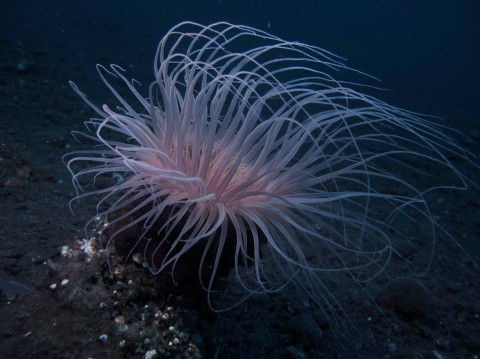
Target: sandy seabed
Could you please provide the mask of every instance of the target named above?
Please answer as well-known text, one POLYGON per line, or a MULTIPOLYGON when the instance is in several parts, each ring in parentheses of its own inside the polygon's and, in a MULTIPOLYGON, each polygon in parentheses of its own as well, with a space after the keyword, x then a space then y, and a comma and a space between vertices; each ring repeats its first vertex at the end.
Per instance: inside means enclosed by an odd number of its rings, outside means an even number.
MULTIPOLYGON (((69 210, 69 201, 74 195, 69 175, 61 160, 62 154, 84 147, 73 139, 69 132, 80 129, 89 113, 82 102, 67 85, 72 74, 85 83, 84 66, 71 62, 75 57, 31 45, 26 46, 0 39, 0 220, 0 278, 23 284, 32 290, 21 297, 14 286, 0 293, 0 354, 4 358, 144 358, 156 352, 157 357, 174 358, 472 358, 480 356, 480 272, 462 249, 451 240, 439 238, 432 267, 425 278, 409 278, 394 257, 387 273, 367 284, 365 290, 346 281, 338 286, 348 290, 338 295, 353 329, 351 333, 339 333, 315 306, 299 299, 298 293, 293 289, 274 295, 255 296, 230 311, 214 314, 208 310, 197 292, 190 299, 183 293, 167 292, 159 279, 147 275, 139 262, 114 261, 114 279, 109 279, 105 255, 99 252, 91 258, 82 251, 85 223, 95 211, 94 200, 87 200, 76 206, 74 217, 69 210), (17 66, 23 60, 26 66, 17 66)), ((467 191, 441 191, 432 202, 432 209, 439 221, 475 260, 480 264, 480 191, 474 188, 467 191)), ((475 154, 479 154, 480 133, 473 128, 466 128, 471 139, 461 139, 462 145, 475 154)), ((227 282, 223 301, 235 301, 239 294, 227 282)), ((466 165, 466 174, 476 183, 480 183, 479 169, 466 165)), ((444 109, 444 116, 454 124, 455 117, 444 109)), ((90 88, 82 88, 86 93, 95 92, 99 81, 90 88)))

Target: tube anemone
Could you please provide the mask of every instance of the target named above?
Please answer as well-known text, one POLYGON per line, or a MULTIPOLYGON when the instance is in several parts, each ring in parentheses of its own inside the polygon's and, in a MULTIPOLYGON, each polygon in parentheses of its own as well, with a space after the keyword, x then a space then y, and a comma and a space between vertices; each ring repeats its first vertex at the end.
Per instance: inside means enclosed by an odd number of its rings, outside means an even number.
MULTIPOLYGON (((428 193, 437 188, 466 188, 466 180, 450 161, 451 156, 469 158, 468 154, 457 145, 440 125, 427 118, 389 105, 358 90, 367 87, 338 79, 346 74, 354 78, 367 76, 344 65, 340 58, 318 47, 284 40, 254 28, 221 23, 205 26, 186 21, 172 28, 160 42, 154 61, 155 80, 150 86, 147 99, 139 92, 137 84, 128 80, 119 66, 97 66, 99 75, 119 103, 115 110, 106 105, 97 108, 72 82, 72 87, 99 116, 86 121, 89 132, 82 135, 98 144, 91 149, 70 154, 67 163, 72 175, 78 198, 89 195, 101 196, 96 216, 107 216, 115 230, 110 233, 107 249, 126 231, 135 229, 134 241, 129 242, 130 248, 141 248, 151 273, 173 272, 183 257, 194 250, 199 281, 209 294, 225 260, 234 271, 233 276, 249 293, 277 291, 289 283, 297 283, 316 302, 330 304, 335 301, 325 281, 336 273, 346 273, 358 281, 367 280, 382 272, 397 251, 394 241, 404 241, 416 248, 428 247, 425 263, 428 269, 439 226, 431 214, 427 200, 428 193), (121 179, 108 188, 84 190, 80 184, 84 176, 94 180, 102 175, 121 179), (432 183, 435 171, 450 171, 452 183, 432 183), (135 100, 127 102, 120 89, 113 86, 114 81, 122 83, 135 100), (429 239, 427 247, 411 240, 414 231, 429 239)), ((415 264, 415 256, 408 256, 408 264, 415 264)))

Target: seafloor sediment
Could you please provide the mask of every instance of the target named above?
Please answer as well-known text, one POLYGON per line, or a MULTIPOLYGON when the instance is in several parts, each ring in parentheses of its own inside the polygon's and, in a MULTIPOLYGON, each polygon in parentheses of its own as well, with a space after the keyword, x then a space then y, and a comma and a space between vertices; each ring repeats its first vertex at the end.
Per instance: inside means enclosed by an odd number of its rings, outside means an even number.
MULTIPOLYGON (((61 160, 62 155, 82 146, 71 137, 70 131, 81 128, 88 113, 82 102, 66 85, 71 76, 85 80, 83 64, 75 63, 75 57, 30 45, 16 44, 0 39, 0 261, 0 277, 24 284, 33 290, 23 297, 4 290, 0 295, 0 351, 5 358, 135 358, 142 358, 155 350, 159 357, 182 358, 212 357, 225 358, 431 358, 466 358, 480 354, 480 304, 477 299, 480 292, 480 276, 472 261, 453 240, 440 236, 436 244, 435 256, 430 272, 423 278, 407 278, 394 257, 389 272, 364 285, 366 291, 346 280, 339 284, 338 298, 351 323, 352 335, 339 332, 318 308, 303 300, 294 289, 273 295, 254 296, 230 311, 212 314, 200 300, 194 304, 186 295, 166 293, 157 279, 148 275, 139 262, 114 262, 114 278, 109 278, 106 257, 100 253, 90 257, 81 248, 85 243, 84 224, 95 211, 95 202, 87 200, 75 208, 75 216, 69 212, 69 200, 74 196, 69 175, 61 160), (61 252, 64 245, 71 249, 70 255, 61 252)), ((432 208, 439 221, 476 261, 480 263, 480 194, 478 188, 463 192, 445 190, 432 196, 432 208)), ((462 145, 474 153, 479 154, 480 132, 466 128, 471 139, 461 139, 462 145)), ((222 301, 234 303, 240 294, 226 282, 222 301)), ((461 111, 437 107, 439 111, 452 125, 461 111)), ((464 163, 459 163, 474 183, 480 183, 480 173, 464 163)), ((412 104, 413 109, 422 111, 421 104, 412 104)), ((93 94, 97 84, 91 84, 93 94)))

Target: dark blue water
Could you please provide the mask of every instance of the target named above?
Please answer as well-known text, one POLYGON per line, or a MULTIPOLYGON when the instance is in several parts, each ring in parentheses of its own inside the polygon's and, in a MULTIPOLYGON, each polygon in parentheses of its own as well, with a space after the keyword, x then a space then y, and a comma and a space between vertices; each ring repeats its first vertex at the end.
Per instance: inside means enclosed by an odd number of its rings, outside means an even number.
MULTIPOLYGON (((395 1, 313 0, 259 0, 239 1, 217 0, 197 1, 150 0, 142 1, 117 0, 78 1, 68 0, 3 0, 0 6, 0 35, 25 42, 34 42, 46 49, 54 49, 65 53, 70 67, 72 62, 94 75, 94 63, 112 63, 131 68, 131 75, 148 83, 152 78, 154 53, 158 42, 168 29, 180 21, 189 20, 205 24, 221 20, 253 26, 290 40, 296 40, 322 47, 348 59, 348 65, 383 79, 381 86, 393 90, 388 99, 398 105, 420 111, 455 117, 471 125, 480 112, 480 20, 480 2, 475 0, 399 0, 395 1)), ((73 72, 70 79, 78 80, 73 72)))

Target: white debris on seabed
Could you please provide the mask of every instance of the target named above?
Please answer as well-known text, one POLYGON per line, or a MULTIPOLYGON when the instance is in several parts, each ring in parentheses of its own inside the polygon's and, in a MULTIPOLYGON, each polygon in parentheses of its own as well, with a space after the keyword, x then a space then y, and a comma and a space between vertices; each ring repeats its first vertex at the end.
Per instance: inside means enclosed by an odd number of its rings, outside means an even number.
POLYGON ((104 334, 100 335, 98 339, 100 340, 98 341, 105 342, 108 340, 108 335, 104 334))
POLYGON ((124 333, 128 332, 129 327, 128 326, 127 324, 121 324, 118 328, 119 333, 124 333))
POLYGON ((83 309, 88 301, 88 309, 99 308, 102 313, 99 324, 99 330, 95 336, 97 344, 112 344, 127 357, 134 352, 148 358, 179 357, 201 359, 201 350, 192 341, 190 333, 182 331, 181 327, 183 310, 167 304, 158 305, 156 301, 158 293, 144 293, 140 298, 140 286, 154 286, 155 278, 144 278, 145 274, 140 264, 144 262, 143 256, 137 256, 135 261, 118 263, 115 256, 111 270, 112 280, 107 279, 102 273, 107 257, 102 245, 106 239, 105 234, 97 234, 99 227, 105 225, 100 221, 94 230, 82 239, 73 240, 70 245, 61 247, 61 257, 46 262, 51 277, 45 284, 51 288, 53 295, 63 300, 70 301, 73 306, 83 309))
POLYGON ((145 359, 152 359, 156 358, 158 354, 156 350, 154 349, 152 350, 150 350, 145 353, 145 359))
POLYGON ((62 246, 61 251, 61 255, 64 257, 71 257, 71 254, 72 250, 67 246, 62 246))
POLYGON ((81 240, 77 240, 72 246, 62 246, 61 251, 61 256, 69 258, 78 257, 79 255, 83 255, 87 256, 86 260, 89 261, 95 254, 104 252, 99 247, 99 239, 103 232, 108 226, 108 222, 104 221, 101 217, 96 217, 94 228, 91 231, 89 238, 82 238, 81 240))
POLYGON ((79 241, 80 245, 81 244, 80 248, 83 252, 85 254, 89 257, 91 257, 93 256, 95 252, 95 248, 93 244, 94 242, 94 238, 93 238, 89 240, 85 239, 82 239, 82 242, 79 241))

